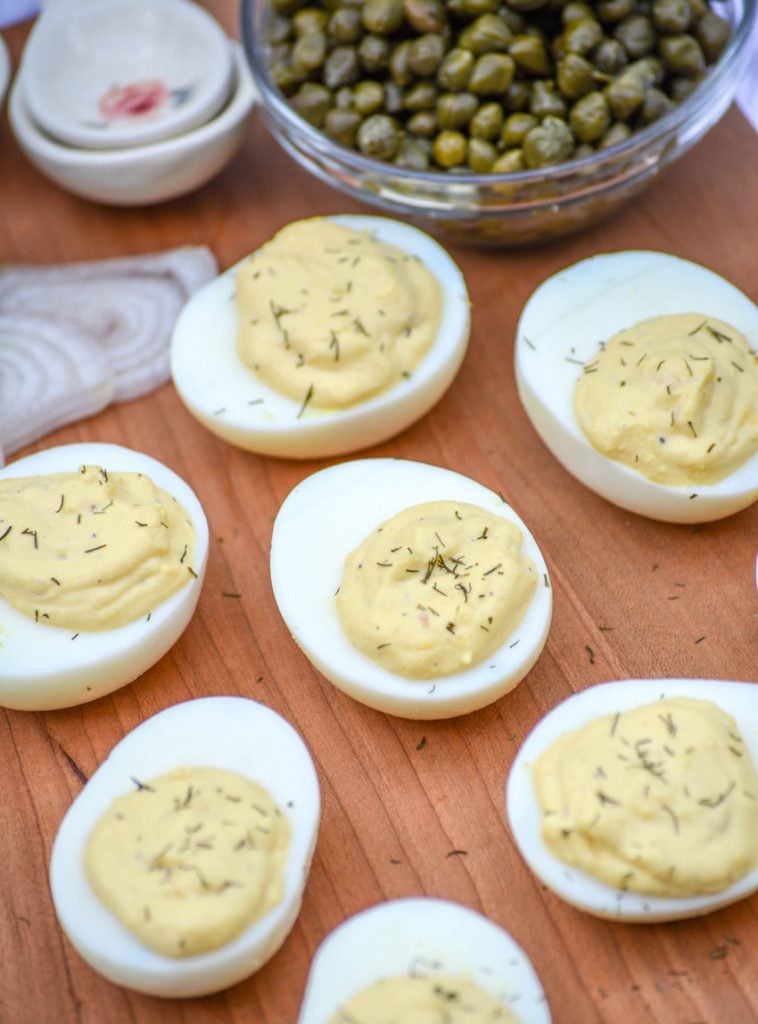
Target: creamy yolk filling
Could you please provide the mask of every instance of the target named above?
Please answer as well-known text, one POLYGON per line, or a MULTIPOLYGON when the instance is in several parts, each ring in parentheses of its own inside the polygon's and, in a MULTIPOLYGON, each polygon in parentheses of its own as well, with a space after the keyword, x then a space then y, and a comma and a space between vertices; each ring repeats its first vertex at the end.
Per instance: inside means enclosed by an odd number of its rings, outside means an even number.
POLYGON ((266 789, 247 777, 217 768, 184 768, 151 780, 136 780, 137 790, 115 800, 90 834, 84 852, 85 873, 94 892, 110 911, 147 947, 168 957, 183 957, 213 950, 232 940, 281 901, 291 826, 266 789))
POLYGON ((676 486, 717 483, 758 451, 758 357, 744 336, 732 326, 712 317, 691 313, 650 318, 611 337, 596 358, 587 363, 574 391, 574 408, 579 424, 593 447, 606 456, 634 468, 653 481, 676 486))
POLYGON ((289 224, 244 263, 237 274, 236 295, 239 318, 237 349, 241 361, 274 389, 302 403, 301 413, 306 407, 340 409, 354 405, 393 386, 411 374, 436 337, 441 317, 442 299, 439 282, 417 257, 321 217, 289 224))
POLYGON ((536 586, 536 568, 522 550, 522 534, 516 525, 467 503, 433 502, 407 508, 383 524, 348 556, 336 600, 341 625, 350 642, 361 652, 391 672, 413 679, 428 679, 463 671, 481 662, 504 643, 522 620, 536 586))
POLYGON ((0 480, 0 593, 14 608, 37 621, 82 632, 116 628, 150 613, 156 607, 195 577, 193 562, 196 534, 183 508, 172 496, 141 473, 110 473, 102 467, 83 466, 79 472, 0 480))
POLYGON ((352 997, 328 1023, 335 1024, 439 1024, 518 1024, 517 1019, 506 1006, 487 991, 466 977, 435 975, 426 977, 413 975, 383 979, 352 997))
POLYGON ((535 762, 532 778, 542 813, 542 838, 553 854, 615 888, 659 896, 684 896, 720 892, 758 865, 758 777, 735 720, 714 703, 687 698, 671 698, 613 715, 599 717, 580 729, 563 734, 535 762))

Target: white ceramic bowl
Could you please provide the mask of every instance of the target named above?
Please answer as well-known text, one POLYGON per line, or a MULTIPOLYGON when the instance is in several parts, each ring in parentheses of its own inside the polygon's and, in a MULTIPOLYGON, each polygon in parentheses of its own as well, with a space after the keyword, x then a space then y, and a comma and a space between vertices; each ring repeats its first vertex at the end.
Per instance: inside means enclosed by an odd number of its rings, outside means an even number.
POLYGON ((45 132, 63 143, 86 148, 113 149, 148 143, 175 136, 205 123, 217 114, 229 96, 233 78, 233 60, 228 40, 222 28, 206 10, 189 0, 101 0, 97 2, 54 4, 39 18, 29 38, 22 58, 23 94, 29 114, 45 132))
POLYGON ((226 105, 214 118, 202 125, 173 138, 142 146, 111 150, 88 150, 69 147, 49 137, 33 121, 24 102, 21 75, 17 76, 9 101, 9 116, 12 129, 20 146, 30 161, 44 174, 63 188, 87 199, 117 206, 149 205, 187 193, 201 186, 221 170, 232 157, 242 140, 247 118, 255 101, 256 91, 241 47, 235 42, 232 46, 235 74, 232 92, 226 105))

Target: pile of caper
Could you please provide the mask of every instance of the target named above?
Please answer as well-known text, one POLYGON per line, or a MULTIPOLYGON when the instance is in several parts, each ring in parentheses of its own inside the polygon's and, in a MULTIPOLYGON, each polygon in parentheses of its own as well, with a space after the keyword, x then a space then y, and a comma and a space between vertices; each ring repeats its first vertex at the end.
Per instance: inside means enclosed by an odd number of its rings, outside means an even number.
POLYGON ((269 70, 274 83, 307 121, 344 145, 376 159, 416 170, 508 173, 557 164, 614 145, 661 116, 690 93, 725 47, 731 28, 700 0, 471 0, 273 0, 266 24, 269 70))

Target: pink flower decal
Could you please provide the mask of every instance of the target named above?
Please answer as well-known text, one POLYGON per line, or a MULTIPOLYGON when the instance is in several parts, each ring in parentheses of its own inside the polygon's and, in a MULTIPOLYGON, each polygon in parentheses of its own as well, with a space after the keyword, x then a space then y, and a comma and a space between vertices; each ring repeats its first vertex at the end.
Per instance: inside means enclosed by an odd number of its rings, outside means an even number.
POLYGON ((155 112, 168 100, 169 91, 161 80, 145 80, 128 85, 112 88, 100 100, 98 106, 100 114, 107 120, 122 118, 140 117, 155 112))

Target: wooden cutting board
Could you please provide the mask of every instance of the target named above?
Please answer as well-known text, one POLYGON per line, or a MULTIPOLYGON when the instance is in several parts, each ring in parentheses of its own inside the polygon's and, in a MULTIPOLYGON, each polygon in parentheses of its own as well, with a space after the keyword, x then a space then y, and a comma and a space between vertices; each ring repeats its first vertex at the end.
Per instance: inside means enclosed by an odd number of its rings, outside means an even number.
MULTIPOLYGON (((628 926, 596 920, 560 902, 530 874, 514 846, 504 816, 503 785, 518 745, 541 716, 561 699, 596 682, 622 677, 689 676, 758 681, 758 600, 755 583, 758 507, 707 526, 674 526, 638 518, 603 501, 574 480, 543 447, 517 401, 511 351, 517 317, 528 295, 546 275, 591 253, 626 248, 655 248, 703 262, 757 299, 758 141, 744 119, 733 109, 715 130, 614 219, 567 240, 513 253, 454 248, 474 301, 470 353, 450 392, 422 422, 366 454, 416 459, 458 470, 503 493, 531 528, 548 561, 554 588, 554 618, 545 653, 516 691, 480 712, 452 721, 415 723, 373 712, 340 693, 316 673, 292 642, 274 604, 267 571, 272 519, 289 489, 325 462, 278 461, 234 449, 212 436, 187 413, 170 385, 49 436, 34 447, 84 440, 120 442, 161 459, 188 480, 204 504, 213 535, 209 571, 196 615, 174 650, 135 683, 89 706, 47 713, 0 712, 0 1023, 5 1024, 254 1024, 295 1022, 311 957, 322 938, 350 914, 387 898, 424 894, 453 899, 481 911, 511 932, 530 956, 544 984, 556 1023, 753 1024, 758 1018, 758 897, 696 920, 664 925, 628 926), (265 702, 301 731, 317 763, 324 798, 321 832, 301 914, 283 948, 258 974, 226 993, 188 1002, 148 998, 111 985, 82 962, 58 929, 47 886, 48 860, 56 829, 70 802, 117 741, 146 717, 180 700, 212 694, 240 694, 265 702)), ((193 195, 148 210, 109 209, 66 195, 37 173, 20 154, 4 115, 0 125, 0 263, 53 263, 154 251, 182 244, 207 243, 226 268, 295 217, 360 209, 302 172, 274 143, 256 114, 241 152, 220 176, 193 195)), ((29 27, 20 25, 6 34, 16 61, 29 27)), ((235 13, 216 0, 207 4, 233 31, 235 13)))

